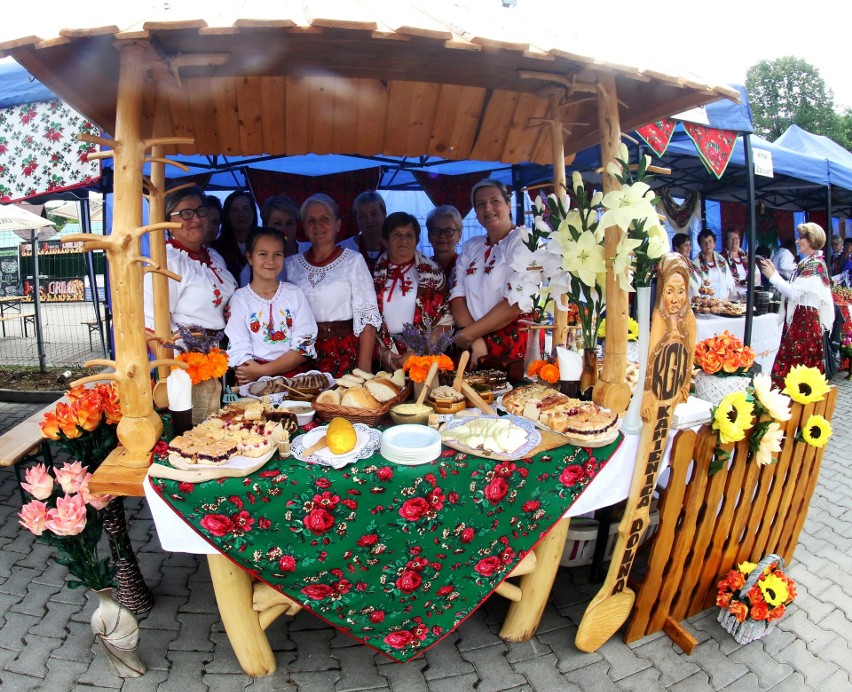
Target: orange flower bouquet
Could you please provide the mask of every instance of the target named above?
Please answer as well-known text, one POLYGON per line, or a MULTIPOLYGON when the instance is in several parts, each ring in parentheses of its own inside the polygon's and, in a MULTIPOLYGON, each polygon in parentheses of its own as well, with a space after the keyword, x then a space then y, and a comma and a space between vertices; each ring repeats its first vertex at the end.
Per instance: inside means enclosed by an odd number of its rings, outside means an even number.
POLYGON ((723 376, 748 374, 754 364, 755 354, 754 350, 747 346, 738 338, 725 330, 722 334, 710 337, 696 344, 694 355, 694 363, 706 374, 723 376))
POLYGON ((412 355, 404 363, 403 368, 413 382, 418 383, 423 383, 433 362, 438 362, 438 370, 449 371, 455 370, 455 366, 450 357, 444 354, 438 355, 412 355))
POLYGON ((97 385, 90 388, 79 386, 70 390, 67 395, 69 403, 59 402, 54 409, 44 414, 44 420, 40 422, 42 436, 55 442, 73 458, 82 462, 92 473, 117 445, 116 425, 122 416, 117 389, 114 383, 97 385))
POLYGON ((776 621, 784 615, 786 607, 797 595, 794 581, 783 573, 784 561, 779 555, 769 555, 756 564, 748 562, 741 563, 727 574, 718 584, 716 603, 721 609, 717 620, 741 645, 760 638, 772 630, 776 621))
POLYGON ((532 378, 537 376, 541 379, 552 384, 558 382, 560 378, 559 366, 549 360, 533 360, 527 371, 527 375, 532 378))
POLYGON ((193 385, 212 379, 217 379, 224 375, 228 367, 227 354, 217 346, 225 333, 221 331, 211 334, 206 330, 197 326, 188 326, 178 325, 180 340, 172 345, 178 352, 175 357, 189 366, 187 370, 193 385))

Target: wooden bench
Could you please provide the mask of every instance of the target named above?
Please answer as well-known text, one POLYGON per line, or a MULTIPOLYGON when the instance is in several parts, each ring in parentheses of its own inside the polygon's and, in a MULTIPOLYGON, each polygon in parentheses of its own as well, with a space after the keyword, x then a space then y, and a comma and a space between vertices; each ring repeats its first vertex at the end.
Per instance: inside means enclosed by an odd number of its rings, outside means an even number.
POLYGON ((0 324, 2 324, 2 333, 4 337, 6 336, 5 325, 6 321, 21 320, 21 329, 22 337, 28 337, 27 326, 29 324, 34 326, 35 322, 35 317, 34 313, 17 313, 19 314, 5 315, 0 318, 0 324))
POLYGON ((90 345, 90 350, 94 350, 93 343, 93 335, 96 331, 101 336, 103 322, 99 322, 98 320, 87 320, 80 323, 88 328, 88 334, 90 345))
POLYGON ((22 502, 27 501, 20 486, 21 476, 20 463, 44 463, 50 466, 53 462, 53 458, 48 440, 42 437, 39 425, 45 413, 54 408, 56 401, 49 404, 5 433, 0 438, 0 467, 6 467, 13 466, 19 483, 19 492, 21 492, 22 502))

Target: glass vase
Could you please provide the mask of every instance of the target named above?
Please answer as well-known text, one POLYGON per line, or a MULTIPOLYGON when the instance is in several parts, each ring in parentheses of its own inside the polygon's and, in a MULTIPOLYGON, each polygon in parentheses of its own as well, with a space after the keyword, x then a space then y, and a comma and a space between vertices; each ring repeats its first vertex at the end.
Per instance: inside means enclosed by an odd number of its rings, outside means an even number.
POLYGON ((583 368, 580 380, 579 391, 579 399, 586 401, 591 401, 594 387, 598 379, 598 356, 596 347, 590 348, 586 347, 583 351, 583 368))

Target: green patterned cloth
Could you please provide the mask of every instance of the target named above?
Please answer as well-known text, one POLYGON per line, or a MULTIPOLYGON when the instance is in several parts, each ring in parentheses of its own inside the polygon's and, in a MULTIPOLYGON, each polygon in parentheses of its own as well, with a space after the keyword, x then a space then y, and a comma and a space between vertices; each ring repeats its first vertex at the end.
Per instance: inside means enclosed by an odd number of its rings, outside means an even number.
MULTIPOLYGON (((276 456, 258 472, 248 477, 193 484, 151 478, 153 487, 184 521, 236 564, 349 635, 399 661, 408 661, 441 640, 475 610, 566 512, 619 446, 620 439, 598 450, 566 446, 513 462, 488 460, 447 449, 434 463, 404 467, 387 462, 378 454, 337 471, 276 456)), ((167 463, 162 446, 155 451, 158 463, 167 463)))

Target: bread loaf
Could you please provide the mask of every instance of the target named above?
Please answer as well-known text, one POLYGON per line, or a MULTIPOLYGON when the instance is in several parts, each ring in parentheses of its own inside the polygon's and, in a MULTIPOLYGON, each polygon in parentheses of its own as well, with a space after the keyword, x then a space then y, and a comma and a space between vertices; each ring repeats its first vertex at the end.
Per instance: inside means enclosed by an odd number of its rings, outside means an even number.
POLYGON ((399 395, 401 390, 389 379, 384 378, 380 379, 375 378, 364 383, 366 388, 380 403, 384 403, 393 399, 399 395))
POLYGON ((330 389, 320 393, 314 401, 319 404, 336 405, 341 405, 341 398, 339 393, 335 390, 330 389))
POLYGON ((381 404, 365 387, 351 387, 342 394, 340 406, 362 409, 371 409, 380 408, 381 404))

